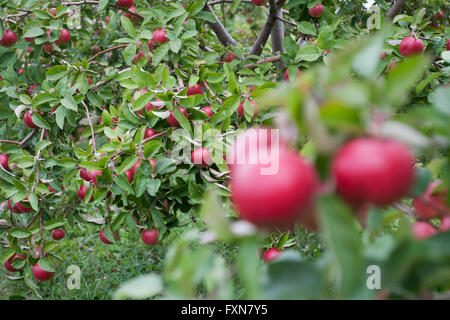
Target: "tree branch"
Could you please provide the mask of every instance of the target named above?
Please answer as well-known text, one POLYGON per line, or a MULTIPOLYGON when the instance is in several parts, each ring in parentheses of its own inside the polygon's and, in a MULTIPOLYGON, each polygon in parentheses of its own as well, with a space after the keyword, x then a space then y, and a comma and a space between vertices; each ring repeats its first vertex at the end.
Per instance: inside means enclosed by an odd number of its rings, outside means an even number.
POLYGON ((279 10, 281 10, 282 5, 284 4, 285 0, 279 0, 275 5, 275 0, 269 0, 270 7, 269 8, 269 14, 263 27, 249 55, 255 55, 259 56, 261 53, 266 43, 274 25, 277 20, 277 14, 279 10))
POLYGON ((257 67, 257 64, 261 64, 269 62, 275 62, 280 60, 281 59, 281 55, 277 55, 275 56, 268 57, 264 59, 262 59, 257 61, 256 64, 248 64, 243 66, 243 68, 248 68, 253 69, 257 67))
POLYGON ((397 0, 391 7, 388 11, 386 15, 387 19, 392 20, 396 15, 400 13, 406 2, 406 0, 397 0))
POLYGON ((222 24, 218 19, 211 7, 206 1, 203 10, 210 13, 213 14, 214 17, 216 21, 215 23, 208 22, 209 25, 214 32, 217 36, 220 42, 225 46, 232 45, 236 47, 237 43, 226 30, 222 24))
POLYGON ((126 47, 129 45, 127 44, 123 44, 121 45, 115 46, 104 50, 99 52, 87 60, 88 63, 95 59, 97 57, 106 53, 114 50, 120 48, 126 47))

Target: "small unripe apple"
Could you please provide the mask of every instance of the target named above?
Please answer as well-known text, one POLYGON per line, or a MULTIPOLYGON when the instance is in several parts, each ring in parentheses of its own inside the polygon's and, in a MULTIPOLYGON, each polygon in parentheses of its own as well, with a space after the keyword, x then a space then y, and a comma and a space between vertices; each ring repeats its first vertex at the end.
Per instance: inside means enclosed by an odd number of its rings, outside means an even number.
POLYGON ((432 181, 427 187, 424 193, 420 197, 416 197, 413 201, 413 205, 417 213, 421 218, 426 219, 431 219, 443 216, 442 215, 442 212, 447 212, 450 216, 450 208, 446 206, 446 197, 447 193, 446 190, 435 191, 441 183, 440 181, 432 181))
POLYGON ((111 244, 113 243, 109 241, 106 237, 104 233, 104 229, 102 229, 99 234, 99 237, 102 242, 106 244, 111 244))
POLYGON ((205 168, 214 162, 212 161, 211 154, 209 150, 205 148, 200 147, 194 149, 191 154, 191 160, 194 165, 199 168, 205 168))
POLYGON ((51 235, 51 237, 55 240, 61 240, 65 235, 65 231, 62 229, 54 229, 56 230, 52 230, 51 235))
MULTIPOLYGON (((173 127, 178 127, 179 125, 179 123, 177 119, 175 118, 174 113, 173 111, 170 111, 170 116, 166 119, 169 124, 173 127)), ((185 108, 181 107, 178 107, 179 111, 184 115, 187 120, 188 118, 188 114, 185 108)))
POLYGON ((405 56, 409 56, 421 53, 423 52, 424 48, 423 42, 419 39, 417 39, 413 37, 407 37, 402 40, 399 47, 399 51, 401 55, 405 56))
POLYGON ((110 23, 111 18, 108 16, 105 18, 106 23, 110 23))
POLYGON ((426 239, 433 236, 438 233, 437 229, 427 222, 420 221, 413 224, 412 229, 413 235, 416 239, 421 240, 426 239))
POLYGON ((251 22, 252 24, 252 20, 249 16, 247 19, 246 17, 246 22, 250 24, 251 22))
POLYGON ((119 8, 123 8, 126 9, 132 6, 133 4, 133 0, 117 0, 117 5, 119 8))
MULTIPOLYGON (((238 114, 241 118, 245 118, 244 107, 244 103, 246 102, 242 102, 238 107, 237 110, 238 114)), ((256 104, 257 103, 253 101, 249 101, 252 108, 254 112, 253 117, 256 117, 258 114, 258 109, 256 104)))
POLYGON ((393 140, 372 138, 359 138, 346 143, 337 153, 333 159, 332 168, 333 175, 336 182, 337 191, 349 204, 355 208, 368 203, 380 206, 384 206, 389 205, 405 196, 411 187, 414 181, 414 165, 415 159, 408 147, 401 143, 393 140))
POLYGON ((211 106, 208 106, 201 109, 201 111, 202 111, 208 115, 210 117, 214 116, 213 115, 213 112, 211 106))
POLYGON ((150 245, 156 245, 158 242, 158 229, 154 228, 155 229, 147 230, 143 231, 141 235, 142 240, 145 244, 150 245))
POLYGON ((264 253, 263 258, 265 262, 271 262, 273 261, 281 255, 282 251, 276 248, 268 248, 264 253))
POLYGON ((170 40, 166 37, 167 30, 156 30, 153 32, 152 39, 153 43, 158 44, 162 44, 170 40))
POLYGON ((187 96, 199 94, 203 94, 204 92, 203 87, 199 84, 195 84, 195 85, 191 87, 189 85, 187 88, 187 96))
POLYGON ((17 269, 12 265, 13 261, 17 259, 21 259, 25 260, 27 258, 23 255, 22 255, 15 253, 14 255, 7 260, 5 261, 4 266, 8 271, 15 272, 22 270, 24 267, 17 269))
POLYGON ((322 4, 318 4, 313 7, 308 9, 308 12, 311 17, 320 17, 322 14, 323 10, 323 6, 322 4))
MULTIPOLYGON (((286 69, 284 75, 284 79, 285 81, 289 81, 289 71, 290 70, 286 69)), ((301 75, 301 71, 299 68, 297 71, 297 77, 301 75)))
POLYGON ((9 162, 9 155, 7 154, 0 154, 0 166, 2 166, 5 170, 9 171, 10 170, 8 162, 9 162))
POLYGON ((5 30, 2 38, 0 41, 0 45, 4 46, 5 47, 9 47, 13 45, 17 42, 18 38, 15 32, 11 30, 5 30))
POLYGON ((236 57, 235 53, 233 51, 229 51, 231 52, 226 53, 223 58, 223 62, 228 62, 228 63, 234 60, 236 57))
POLYGON ((42 281, 46 281, 50 279, 54 276, 54 272, 50 272, 46 271, 39 266, 38 261, 33 267, 33 274, 36 279, 42 281))
POLYGON ((267 4, 268 0, 252 0, 252 3, 257 6, 265 6, 267 4))
POLYGON ((144 138, 147 139, 152 137, 158 133, 158 132, 154 130, 151 128, 147 128, 145 131, 144 138))

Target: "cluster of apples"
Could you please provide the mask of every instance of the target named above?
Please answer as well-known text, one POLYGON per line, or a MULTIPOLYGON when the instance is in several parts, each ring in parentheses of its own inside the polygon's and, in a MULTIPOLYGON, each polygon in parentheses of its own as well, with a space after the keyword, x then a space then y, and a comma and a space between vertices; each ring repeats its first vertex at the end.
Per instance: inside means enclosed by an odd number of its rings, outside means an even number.
POLYGON ((421 196, 417 197, 413 200, 413 204, 415 211, 422 221, 415 222, 412 227, 413 234, 418 240, 428 238, 438 233, 439 231, 444 232, 450 230, 450 207, 446 205, 447 190, 444 189, 441 181, 437 180, 431 182, 421 196), (426 220, 437 219, 441 219, 440 229, 436 228, 431 224, 426 220))

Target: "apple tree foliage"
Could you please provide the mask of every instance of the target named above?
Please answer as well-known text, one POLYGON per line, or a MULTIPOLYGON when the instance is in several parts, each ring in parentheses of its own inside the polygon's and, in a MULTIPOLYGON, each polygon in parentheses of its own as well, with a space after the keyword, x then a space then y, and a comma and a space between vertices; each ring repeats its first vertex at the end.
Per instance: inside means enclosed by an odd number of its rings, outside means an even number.
MULTIPOLYGON (((0 153, 9 155, 8 168, 0 167, 0 213, 1 261, 2 265, 17 253, 26 256, 11 263, 20 272, 5 275, 23 282, 37 293, 40 287, 31 270, 37 262, 47 272, 58 272, 58 258, 51 251, 59 245, 49 236, 53 229, 76 227, 75 222, 95 223, 109 241, 115 243, 120 229, 137 235, 141 229, 158 228, 160 245, 168 247, 162 274, 146 275, 123 284, 115 294, 116 298, 166 297, 171 298, 267 298, 272 299, 416 297, 420 294, 438 295, 450 290, 450 231, 422 240, 415 240, 410 227, 418 218, 411 201, 424 192, 430 181, 440 179, 444 190, 450 190, 450 89, 448 83, 450 68, 448 5, 447 1, 376 1, 370 12, 364 7, 365 1, 313 0, 269 1, 266 6, 256 6, 250 1, 134 1, 133 8, 118 8, 115 0, 61 2, 0 0, 0 36, 10 29, 18 36, 16 43, 0 46, 0 153), (330 187, 317 198, 318 234, 325 248, 317 258, 307 260, 298 252, 302 245, 294 235, 302 226, 287 232, 262 232, 240 219, 229 198, 228 168, 219 152, 211 154, 214 164, 204 169, 171 156, 171 152, 192 144, 209 148, 237 130, 262 125, 280 128, 283 139, 314 164, 322 182, 330 187), (406 198, 385 208, 369 207, 364 214, 354 212, 335 192, 329 167, 334 154, 347 140, 368 135, 396 139, 410 146, 416 158, 416 180, 406 198), (404 57, 398 49, 402 39, 413 36, 424 43, 424 53, 404 57), (272 263, 263 264, 257 251, 264 247, 287 249, 272 263), (369 285, 373 265, 381 269, 381 284, 374 289, 369 285), (229 262, 214 249, 217 243, 237 252, 229 262), (307 10, 319 4, 324 5, 321 17, 311 17, 307 10), (185 228, 187 232, 174 241, 164 241, 171 232, 185 228), (97 175, 84 180, 80 172, 98 170, 97 175), (201 86, 201 94, 188 95, 188 87, 201 86), (61 29, 70 30, 70 41, 62 41, 61 29), (216 132, 195 141, 197 132, 216 132), (164 42, 153 31, 166 30, 164 42), (32 128, 24 122, 24 114, 31 115, 32 128), (237 296, 236 274, 243 292, 237 296), (213 117, 200 110, 210 105, 213 117), (18 203, 28 211, 13 212, 18 203), (258 113, 252 108, 251 100, 257 101, 258 113), (175 123, 185 131, 177 136, 175 123), (243 103, 243 118, 236 110, 243 103), (157 133, 147 137, 148 127, 157 133), (80 197, 80 187, 87 190, 80 197), (178 107, 186 109, 186 117, 178 107)), ((429 221, 439 229, 441 218, 429 221)))

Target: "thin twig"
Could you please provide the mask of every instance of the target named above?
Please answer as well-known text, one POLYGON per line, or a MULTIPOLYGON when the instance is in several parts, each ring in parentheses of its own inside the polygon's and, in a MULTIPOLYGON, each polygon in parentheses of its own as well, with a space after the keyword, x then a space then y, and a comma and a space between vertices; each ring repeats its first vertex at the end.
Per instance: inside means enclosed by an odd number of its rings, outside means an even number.
POLYGON ((109 48, 99 52, 87 60, 88 64, 90 62, 99 56, 111 51, 121 48, 126 47, 129 45, 127 44, 124 44, 109 48))
POLYGON ((256 63, 256 64, 248 64, 243 66, 243 68, 248 68, 252 69, 257 67, 257 64, 264 64, 262 63, 274 62, 278 61, 281 59, 281 55, 276 55, 274 56, 268 57, 264 59, 258 60, 256 63))

